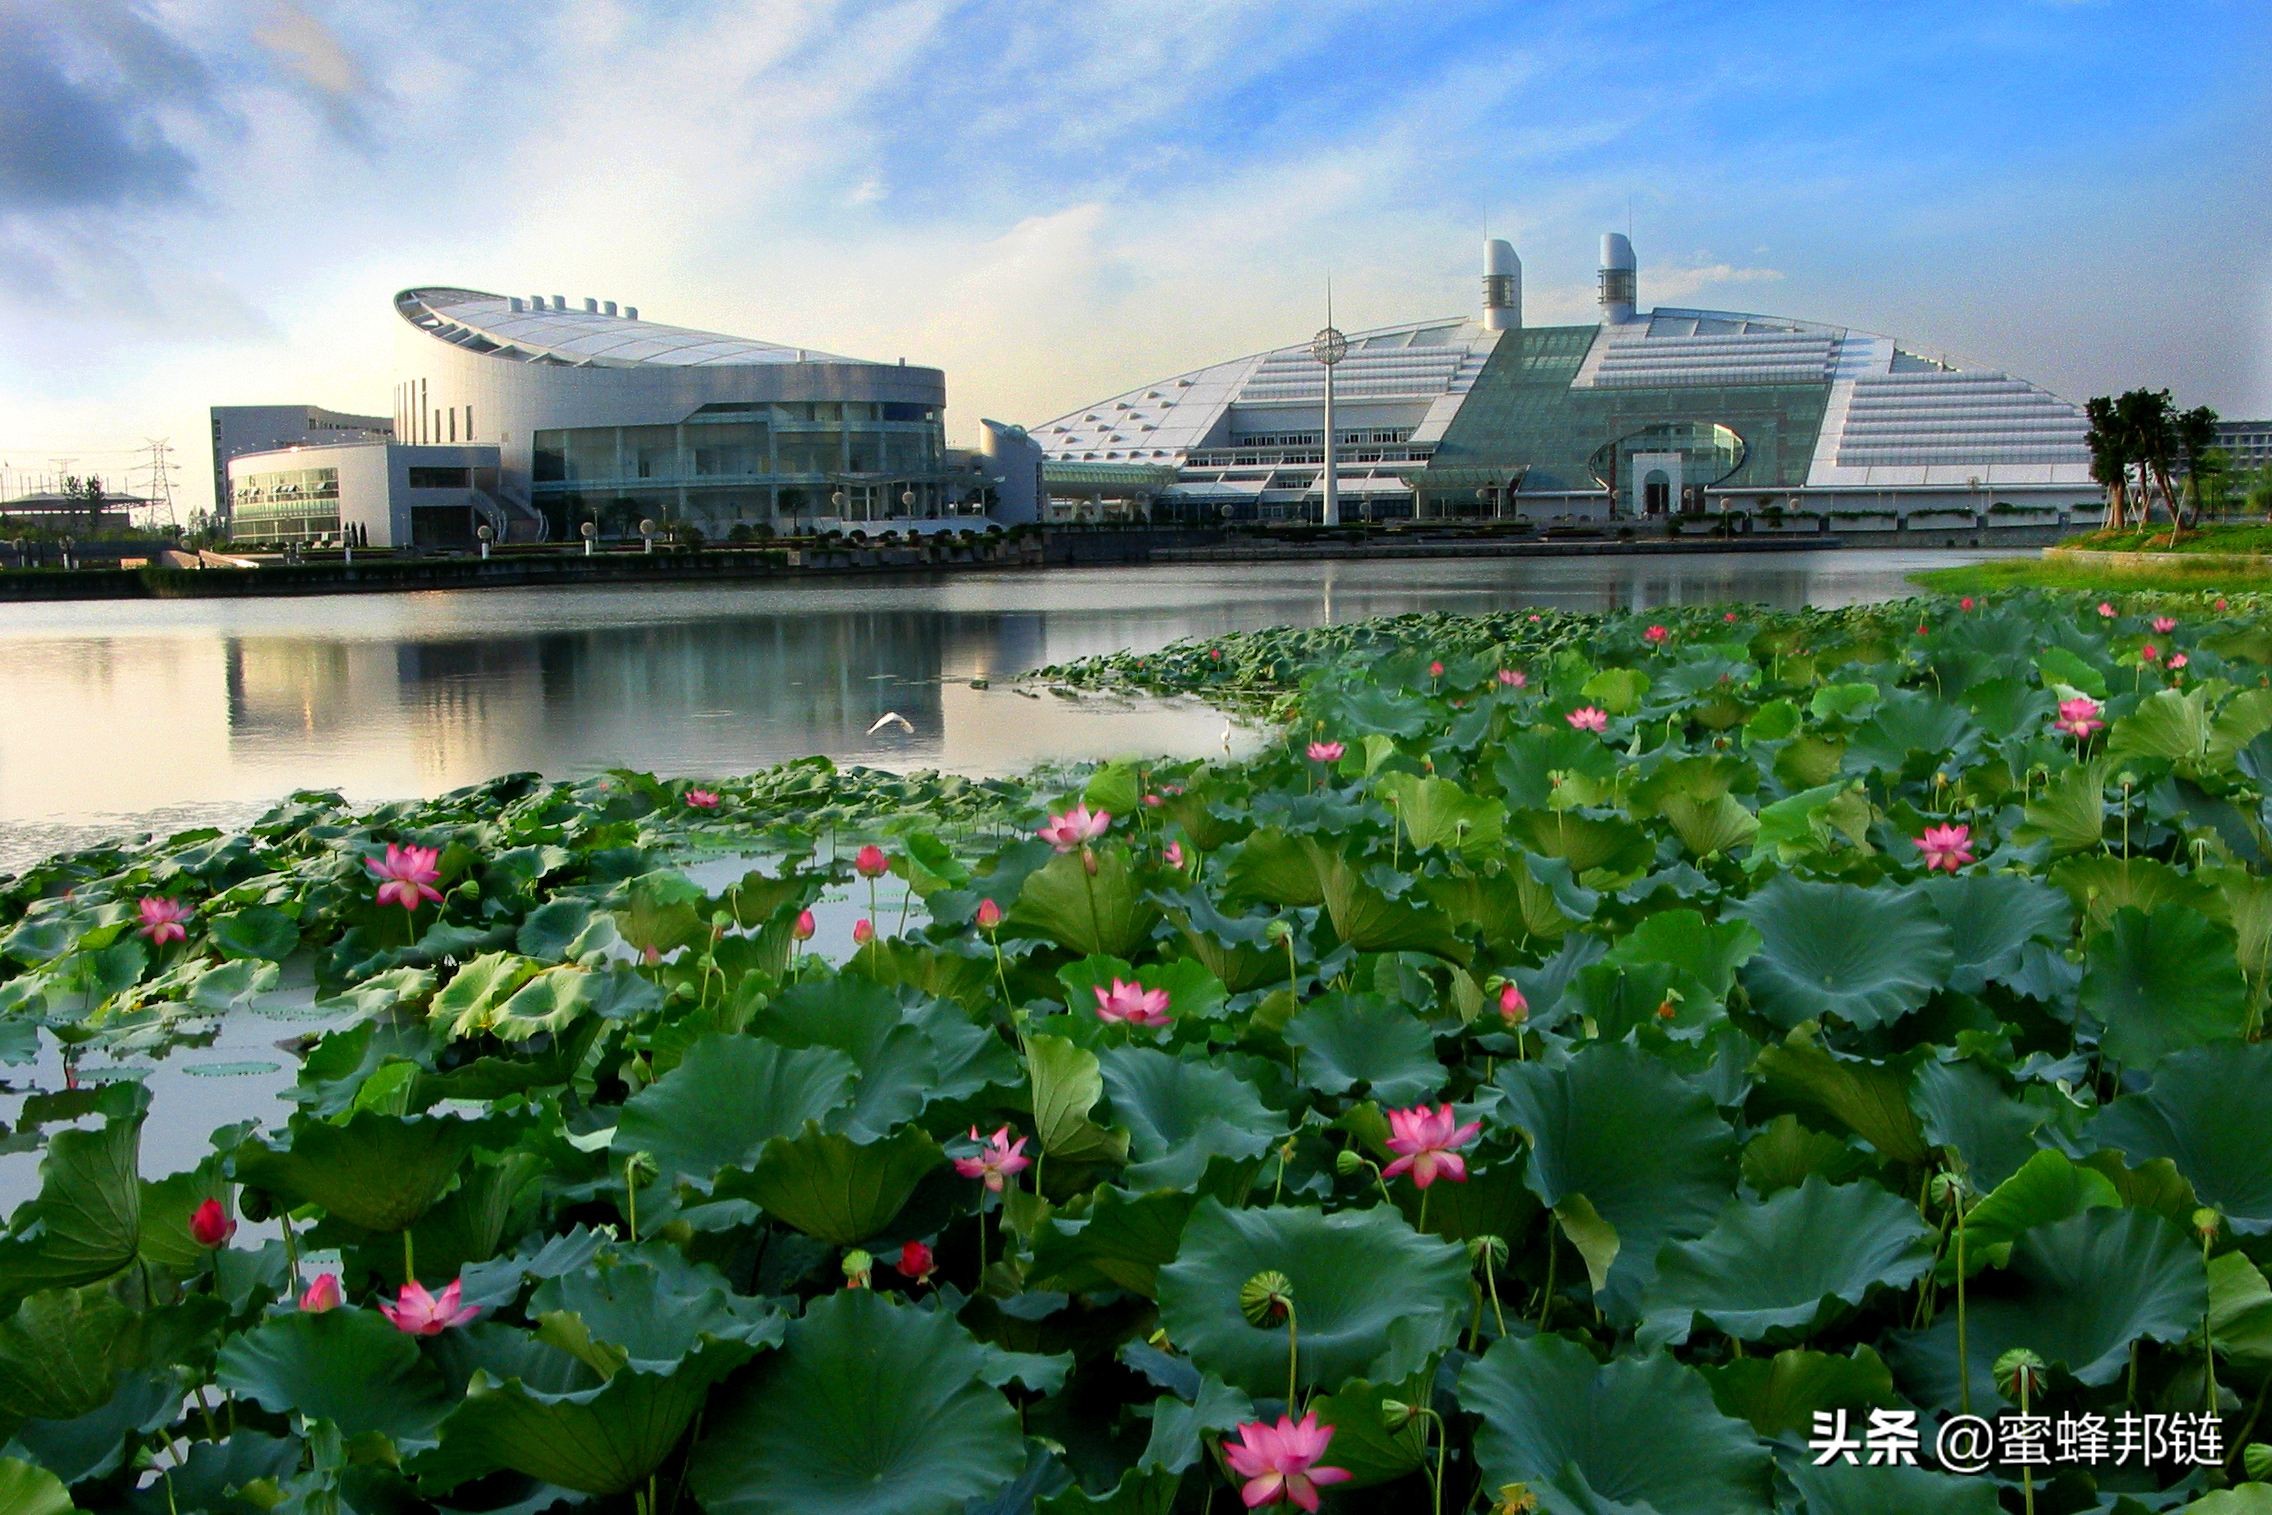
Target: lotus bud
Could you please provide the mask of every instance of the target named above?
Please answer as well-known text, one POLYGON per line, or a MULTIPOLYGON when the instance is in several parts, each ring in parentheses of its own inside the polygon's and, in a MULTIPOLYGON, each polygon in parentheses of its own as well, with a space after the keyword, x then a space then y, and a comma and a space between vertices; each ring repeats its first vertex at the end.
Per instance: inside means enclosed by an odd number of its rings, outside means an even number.
POLYGON ((2191 1224, 2196 1232, 2205 1242, 2213 1240, 2221 1231, 2221 1217, 2217 1211, 2211 1208, 2204 1207, 2195 1209, 2191 1217, 2191 1224))
POLYGON ((817 928, 815 919, 811 910, 805 909, 800 911, 791 929, 791 935, 797 942, 809 941, 814 935, 817 928))
POLYGON ((990 897, 981 900, 976 912, 976 924, 980 930, 991 933, 1000 927, 1003 919, 1003 913, 997 903, 990 897))
POLYGON ((1249 1322, 1257 1326, 1269 1326, 1285 1318, 1291 1311, 1292 1284, 1285 1274, 1275 1270, 1265 1270, 1250 1277, 1240 1288, 1239 1301, 1241 1312, 1249 1322))
POLYGON ((2038 1354, 2025 1347, 2015 1347, 1998 1356, 1993 1366, 1993 1376, 2000 1391, 2015 1402, 2040 1392, 2045 1384, 2046 1364, 2038 1354))
POLYGON ((880 877, 888 871, 888 860, 885 853, 877 845, 869 844, 860 848, 854 859, 855 872, 862 877, 872 879, 880 877))
POLYGON ((1364 1168, 1365 1160, 1359 1153, 1350 1149, 1341 1149, 1335 1156, 1335 1170, 1338 1175, 1345 1178, 1354 1177, 1364 1168))

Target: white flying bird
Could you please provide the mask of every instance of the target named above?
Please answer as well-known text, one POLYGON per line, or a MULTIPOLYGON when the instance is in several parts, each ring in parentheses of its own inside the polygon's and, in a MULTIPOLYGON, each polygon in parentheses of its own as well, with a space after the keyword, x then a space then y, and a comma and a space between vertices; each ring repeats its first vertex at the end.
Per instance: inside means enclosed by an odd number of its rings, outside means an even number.
POLYGON ((914 728, 911 722, 896 711, 887 711, 869 727, 866 734, 872 736, 890 726, 896 726, 902 733, 913 734, 914 728))

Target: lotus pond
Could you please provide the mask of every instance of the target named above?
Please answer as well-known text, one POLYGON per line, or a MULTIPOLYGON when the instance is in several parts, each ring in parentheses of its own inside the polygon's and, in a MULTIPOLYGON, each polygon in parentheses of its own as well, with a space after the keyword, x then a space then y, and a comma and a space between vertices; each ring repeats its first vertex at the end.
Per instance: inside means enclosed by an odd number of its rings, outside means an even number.
POLYGON ((40 1170, 0 1241, 0 1511, 252 1511, 1194 1512, 1245 1507, 1678 1515, 2272 1511, 2262 1414, 2272 1349, 2272 1051, 2261 1038, 2272 965, 2272 605, 2028 594, 1811 612, 1435 615, 1221 638, 1044 671, 1042 683, 1198 692, 1274 732, 1258 756, 982 782, 798 764, 697 786, 622 771, 573 785, 517 778, 373 809, 301 793, 248 829, 55 857, 0 886, 1 1141, 40 1170), (286 1102, 236 1110, 180 1172, 147 1171, 152 1067, 279 1041, 297 1059, 286 1102), (1994 1418, 1998 1455, 1958 1474, 1935 1433, 1962 1415, 1994 1418))

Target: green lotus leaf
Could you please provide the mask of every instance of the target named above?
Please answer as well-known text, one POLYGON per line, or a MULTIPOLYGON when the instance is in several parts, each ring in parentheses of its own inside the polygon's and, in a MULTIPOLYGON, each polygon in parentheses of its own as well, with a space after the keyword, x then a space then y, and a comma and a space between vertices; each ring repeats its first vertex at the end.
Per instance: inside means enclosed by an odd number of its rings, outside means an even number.
POLYGON ((662 1172, 706 1180, 724 1168, 749 1166, 768 1141, 796 1134, 807 1122, 827 1119, 845 1105, 858 1069, 847 1053, 825 1046, 789 1048, 751 1036, 711 1033, 686 1048, 677 1067, 624 1103, 611 1145, 617 1153, 648 1152, 662 1172))
POLYGON ((1510 808, 1544 810, 1554 791, 1556 773, 1606 781, 1618 771, 1619 753, 1593 734, 1573 729, 1559 722, 1552 729, 1530 728, 1511 735, 1492 761, 1491 772, 1510 808))
POLYGON ((1740 1164, 1744 1185, 1761 1198, 1798 1185, 1817 1173, 1835 1183, 1855 1176, 1870 1162, 1866 1155, 1842 1139, 1807 1127, 1794 1115, 1782 1114, 1760 1127, 1743 1148, 1740 1164))
POLYGON ((754 1355, 757 1349, 745 1340, 705 1341, 669 1371, 621 1370, 598 1387, 552 1394, 510 1379, 501 1382, 484 1372, 474 1373, 464 1399, 440 1426, 441 1455, 448 1460, 447 1486, 496 1469, 509 1469, 546 1483, 588 1494, 617 1495, 640 1487, 674 1450, 715 1383, 754 1355))
POLYGON ((1796 1039, 1762 1049, 1755 1066, 1770 1090, 1854 1132, 1887 1158, 1903 1163, 1922 1163, 1931 1149, 1907 1098, 1912 1076, 1899 1066, 1833 1053, 1806 1041, 1796 1039))
POLYGON ((1919 1065, 1911 1091, 1911 1105, 1932 1145, 1956 1151, 1974 1188, 1985 1189, 2004 1182, 2038 1152, 2034 1132, 2048 1119, 2048 1110, 2024 1104, 2008 1095, 1995 1075, 1973 1062, 1951 1063, 1927 1060, 1919 1065))
POLYGON ((1331 853, 1304 838, 1313 855, 1324 906, 1335 935, 1348 946, 1360 952, 1420 951, 1457 963, 1465 963, 1470 955, 1449 917, 1437 908, 1391 894, 1339 854, 1331 853))
POLYGON ((1103 1094, 1102 1070, 1096 1055, 1065 1038, 1034 1033, 1027 1038, 1027 1059, 1037 1140, 1043 1154, 1080 1162, 1120 1162, 1126 1159, 1129 1140, 1124 1132, 1105 1130, 1088 1117, 1103 1094))
POLYGON ((816 1300, 789 1329, 785 1347, 765 1357, 709 1414, 692 1466, 692 1485, 704 1509, 722 1515, 939 1515, 997 1491, 1014 1479, 1026 1460, 1018 1416, 998 1391, 980 1382, 985 1353, 967 1331, 947 1313, 900 1305, 873 1291, 851 1289, 816 1300))
POLYGON ((629 882, 626 908, 615 911, 615 922, 622 939, 643 953, 649 951, 664 955, 703 939, 709 933, 705 917, 709 900, 706 892, 679 873, 663 870, 643 874, 629 882))
POLYGON ((1097 870, 1091 876, 1080 853, 1061 854, 1027 877, 1004 923, 1008 931, 1042 936, 1080 954, 1125 957, 1148 937, 1160 913, 1141 893, 1124 850, 1106 845, 1091 852, 1097 870))
POLYGON ((1589 1043, 1558 1067, 1529 1063, 1501 1066, 1496 1083, 1504 1096, 1501 1118, 1521 1131, 1532 1146, 1525 1180, 1549 1208, 1581 1196, 1618 1237, 1617 1262, 1607 1271, 1604 1307, 1628 1316, 1637 1304, 1665 1241, 1701 1235, 1712 1226, 1734 1187, 1735 1138, 1708 1096, 1667 1065, 1630 1043, 1589 1043))
MULTIPOLYGON (((2202 1322, 2207 1304, 2207 1279, 2199 1248, 2166 1219, 2145 1210, 2093 1208, 2029 1230, 2013 1245, 2007 1269, 1975 1278, 1968 1299, 1967 1344, 1974 1408, 2000 1403, 1991 1369, 1997 1358, 2014 1347, 2026 1347, 2087 1386, 2110 1384, 2126 1370, 2134 1341, 2180 1342, 2202 1322)), ((1946 1408, 1959 1404, 1955 1312, 1950 1308, 1923 1333, 1901 1333, 1891 1344, 1895 1367, 1911 1397, 1946 1408)))
POLYGON ((421 1357, 414 1337, 397 1330, 375 1309, 338 1308, 321 1313, 281 1313, 226 1339, 215 1366, 215 1380, 228 1391, 248 1397, 274 1413, 335 1422, 346 1435, 381 1432, 399 1444, 429 1441, 453 1400, 439 1373, 421 1357))
POLYGON ((111 1400, 122 1374, 136 1364, 143 1337, 141 1318, 101 1287, 47 1289, 26 1296, 11 1315, 0 1322, 0 1412, 18 1419, 71 1420, 95 1412, 111 1400))
POLYGON ((1922 892, 1913 888, 1804 881, 1787 874, 1775 878, 1732 911, 1757 928, 1764 941, 1760 953, 1742 968, 1743 981, 1758 1009, 1783 1029, 1834 1015, 1864 1029, 1886 1025, 1920 1008, 1955 964, 1951 934, 1922 892))
POLYGON ((1427 1404, 1428 1395, 1422 1382, 1378 1385, 1359 1379, 1308 1402, 1321 1424, 1333 1428, 1327 1464, 1345 1469, 1352 1475, 1346 1486, 1358 1489, 1389 1482, 1420 1470, 1428 1456, 1428 1422, 1417 1416, 1390 1430, 1382 1408, 1384 1400, 1397 1400, 1410 1404, 1427 1404))
POLYGON ((2014 835, 2021 842, 2047 841, 2055 855, 2096 851, 2103 843, 2106 812, 2105 787, 2110 765, 2103 757, 2059 770, 2052 775, 2039 796, 2026 801, 2023 822, 2014 835))
POLYGON ((1748 1422, 1761 1436, 1773 1439, 1810 1434, 1815 1413, 1845 1409, 1857 1423, 1866 1424, 1870 1407, 1894 1408, 1900 1404, 1889 1370, 1876 1352, 1866 1345, 1855 1348, 1851 1356, 1799 1349, 1785 1350, 1767 1358, 1737 1358, 1698 1369, 1710 1387, 1717 1407, 1725 1414, 1748 1422))
POLYGON ((2081 1010, 2102 1029, 2101 1042, 2107 1056, 2134 1068, 2148 1069, 2173 1052, 2240 1036, 2249 1016, 2249 989, 2236 958, 2233 933, 2190 909, 2160 905, 2147 914, 2131 907, 2116 911, 2107 931, 2088 940, 2079 1002, 2081 1010))
MULTIPOLYGON (((2040 1151, 1989 1192, 1971 1203, 1964 1216, 1964 1266, 1968 1275, 1989 1266, 2004 1266, 2013 1243, 2033 1228, 2064 1219, 2090 1209, 2119 1207, 2121 1200, 2114 1186, 2102 1174, 2077 1164, 2056 1150, 2040 1151)), ((1952 1234, 1938 1272, 1945 1281, 1955 1278, 1957 1246, 1952 1234)))
POLYGON ((1506 807, 1498 801, 1473 794, 1447 779, 1394 772, 1383 777, 1376 786, 1392 806, 1414 850, 1442 847, 1480 857, 1499 848, 1503 834, 1506 807))
POLYGON ((753 1198, 769 1215, 798 1230, 838 1246, 851 1247, 876 1235, 900 1212, 923 1176, 943 1160, 940 1145, 918 1127, 906 1127, 888 1138, 864 1144, 808 1123, 796 1138, 776 1137, 764 1146, 748 1178, 719 1183, 721 1196, 753 1198))
POLYGON ((1866 796, 1844 780, 1826 782, 1765 806, 1759 812, 1760 829, 1754 835, 1745 866, 1754 873, 1770 863, 1793 864, 1803 860, 1832 856, 1848 850, 1871 851, 1867 836, 1872 811, 1866 796))
POLYGON ((1282 1323, 1257 1327, 1241 1312, 1240 1288, 1254 1274, 1273 1269, 1288 1277, 1297 1320, 1299 1380, 1306 1387, 1332 1388, 1359 1376, 1377 1382, 1402 1379, 1424 1367, 1456 1338, 1471 1305, 1465 1249, 1421 1236, 1385 1207, 1329 1213, 1301 1206, 1231 1210, 1212 1198, 1201 1200, 1185 1230, 1177 1258, 1158 1273, 1159 1314, 1168 1335, 1199 1367, 1254 1395, 1283 1397, 1288 1379, 1287 1333, 1282 1323))
POLYGON ((1936 875, 1925 880, 1922 887, 1935 912, 1950 931, 1954 961, 1948 983, 1958 991, 1977 994, 1987 982, 2004 979, 2019 967, 2024 946, 2033 939, 2065 944, 2071 937, 2073 912, 2063 893, 2038 879, 1977 871, 1955 875, 1936 875))
POLYGON ((1507 831, 1523 848, 1567 863, 1575 874, 1592 882, 1596 872, 1611 878, 1635 875, 1648 867, 1656 851, 1644 830, 1622 816, 1590 815, 1568 811, 1523 810, 1510 813, 1507 831))
POLYGON ((1792 1460, 1785 1468, 1805 1501, 1806 1515, 2000 1515, 1996 1483, 1989 1478, 1942 1475, 1918 1466, 1858 1463, 1852 1466, 1841 1463, 1817 1467, 1809 1461, 1792 1460))
POLYGON ((568 1272, 540 1283, 525 1306, 529 1318, 538 1322, 540 1337, 580 1358, 604 1379, 623 1369, 652 1374, 668 1372, 708 1339, 740 1341, 756 1347, 778 1344, 784 1324, 779 1314, 763 1302, 734 1294, 724 1275, 660 1245, 651 1244, 640 1252, 608 1258, 595 1267, 568 1272))
POLYGON ((446 985, 435 995, 428 1012, 431 1018, 446 1025, 452 1039, 463 1039, 487 1031, 497 1010, 539 967, 534 961, 511 952, 484 953, 461 966, 446 985))
POLYGON ((1204 1433, 1231 1433, 1239 1424, 1257 1419, 1257 1411, 1250 1397, 1211 1375, 1200 1375, 1194 1370, 1192 1375, 1198 1382, 1189 1402, 1171 1393, 1154 1400, 1151 1431, 1137 1465, 1139 1469, 1157 1469, 1180 1474, 1205 1456, 1204 1433))
POLYGON ((137 1257, 141 1227, 141 1185, 138 1173, 139 1140, 150 1099, 138 1085, 101 1094, 107 1116, 99 1128, 62 1130, 52 1136, 40 1164, 39 1196, 17 1209, 8 1238, 0 1241, 0 1303, 16 1300, 41 1289, 97 1282, 127 1267, 137 1257))
POLYGON ((860 1137, 880 1136, 915 1118, 943 1085, 938 1046, 920 1025, 908 1019, 894 991, 862 978, 842 976, 797 985, 750 1014, 749 1032, 789 1047, 828 1047, 848 1056, 859 1071, 850 1107, 825 1122, 860 1137))
POLYGON ((1085 1216, 1069 1217, 1061 1210, 1044 1222, 1035 1238, 1026 1281, 1030 1288, 1082 1293, 1114 1288, 1151 1298, 1156 1293, 1158 1268, 1175 1259, 1184 1227, 1196 1200, 1192 1194, 1169 1191, 1139 1194, 1104 1186, 1098 1189, 1085 1216))
POLYGON ((1324 898, 1316 864, 1316 846, 1309 838, 1292 836, 1274 827, 1255 830, 1229 857, 1224 877, 1226 897, 1234 901, 1256 901, 1281 907, 1305 907, 1322 905, 1324 898))
POLYGON ((2151 1086, 2144 1093, 2125 1095, 2104 1109, 2086 1130, 2091 1140, 2119 1151, 2134 1162, 2166 1157, 2194 1187, 2202 1203, 2217 1208, 2227 1227, 2252 1236, 2272 1232, 2272 1144, 2262 1137, 2265 1112, 2272 1109, 2272 1042, 2226 1042, 2173 1054, 2156 1065, 2151 1086))
POLYGON ((1446 1074, 1427 1024, 1406 1006, 1375 996, 1331 995, 1306 1003, 1282 1033, 1289 1046, 1299 1050, 1298 1073, 1304 1085, 1330 1095, 1344 1094, 1360 1084, 1386 1106, 1405 1106, 1440 1091, 1446 1074))
POLYGON ((1171 897, 1179 908, 1169 914, 1191 954, 1229 993, 1243 993, 1284 975, 1283 952, 1275 950, 1265 939, 1266 917, 1227 917, 1199 890, 1188 890, 1171 897))
POLYGON ((1579 691, 1585 699, 1614 715, 1629 715, 1638 710, 1652 683, 1648 675, 1634 668, 1614 668, 1601 671, 1588 678, 1579 691))
POLYGON ((1879 770, 1901 770, 1918 754, 1936 761, 1952 754, 1961 762, 1981 741, 1983 733, 1966 712, 1921 690, 1897 689, 1889 691, 1871 718, 1853 732, 1848 749, 1849 759, 1879 770))
POLYGON ((1117 1047, 1101 1054, 1102 1074, 1116 1122, 1128 1129, 1132 1163, 1127 1176, 1130 1183, 1152 1188, 1185 1189, 1195 1186, 1213 1157, 1241 1159, 1261 1156, 1287 1129, 1284 1116, 1267 1108, 1247 1080, 1229 1069, 1147 1048, 1117 1047))
POLYGON ((524 917, 513 944, 518 953, 541 962, 577 961, 590 954, 603 952, 620 939, 611 916, 602 913, 592 901, 571 897, 559 897, 546 901, 524 917))
POLYGON ((1681 795, 1668 796, 1660 805, 1660 812, 1692 856, 1706 858, 1728 853, 1752 843, 1761 828, 1759 818, 1731 794, 1720 794, 1705 800, 1681 795))
POLYGON ((1763 939, 1750 924, 1740 919, 1708 923, 1700 912, 1682 908, 1655 911, 1644 918, 1611 949, 1604 961, 1619 966, 1653 963, 1664 964, 1687 974, 1716 998, 1725 998, 1739 968, 1759 951, 1763 939))
POLYGON ((11 1457, 0 1457, 0 1515, 72 1515, 77 1509, 65 1485, 46 1469, 11 1457))
POLYGON ((2124 716, 2112 722, 2106 734, 2106 752, 2112 759, 2155 759, 2168 761, 2198 772, 2208 750, 2211 724, 2207 709, 2209 689, 2198 686, 2189 690, 2163 689, 2147 697, 2124 716))
POLYGON ((257 905, 214 917, 208 924, 208 942, 226 958, 280 962, 298 946, 301 934, 298 923, 293 917, 273 907, 257 905))
POLYGON ((2085 930, 2093 933, 2107 931, 2116 913, 2127 907, 2147 912, 2166 905, 2217 913, 2221 901, 2218 892, 2201 879, 2150 857, 2122 857, 2096 853, 2061 860, 2053 866, 2048 877, 2084 911, 2085 930))
POLYGON ((2209 1324, 2219 1358, 2258 1370, 2272 1366, 2272 1284, 2248 1257, 2233 1251, 2211 1258, 2208 1264, 2209 1290, 2209 1324))
POLYGON ((1845 682, 1817 686, 1807 704, 1807 713, 1815 719, 1851 722, 1863 720, 1878 704, 1883 693, 1878 685, 1865 682, 1845 682))
POLYGON ((1644 1299, 1638 1342, 1643 1348, 1686 1342, 1696 1321, 1742 1342, 1804 1335, 1838 1315, 1838 1306, 1857 1307, 1877 1288, 1911 1285, 1932 1269, 1932 1232, 1912 1205, 1867 1182, 1841 1185, 1813 1178, 1758 1203, 1732 1202, 1710 1231, 1694 1241, 1666 1245, 1644 1299))
POLYGON ((1459 1374, 1457 1392, 1461 1408, 1480 1418, 1473 1449, 1487 1488, 1505 1484, 1554 1485, 1567 1502, 1549 1507, 1600 1512, 1658 1510, 1694 1515, 1754 1515, 1770 1507, 1770 1458, 1747 1425, 1721 1414, 1703 1378, 1663 1353, 1600 1364, 1585 1346, 1559 1336, 1503 1337, 1459 1374))
POLYGON ((1130 1470, 1111 1491, 1092 1495, 1076 1485, 1037 1499, 1034 1508, 1037 1515, 1135 1515, 1171 1515, 1182 1481, 1180 1472, 1158 1467, 1130 1470))
POLYGON ((467 1119, 441 1115, 401 1116, 363 1108, 337 1124, 295 1114, 288 1123, 286 1144, 280 1148, 255 1139, 238 1148, 234 1161, 241 1183, 283 1197, 292 1207, 314 1203, 336 1218, 374 1233, 402 1230, 427 1212, 450 1184, 467 1154, 480 1142, 499 1136, 489 1119, 467 1119))

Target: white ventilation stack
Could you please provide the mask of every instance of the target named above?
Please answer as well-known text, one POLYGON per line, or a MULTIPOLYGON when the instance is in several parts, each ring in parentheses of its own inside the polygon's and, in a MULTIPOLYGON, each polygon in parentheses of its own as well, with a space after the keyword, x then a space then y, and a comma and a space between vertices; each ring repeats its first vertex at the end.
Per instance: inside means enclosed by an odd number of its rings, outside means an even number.
POLYGON ((623 311, 624 319, 635 321, 639 319, 638 307, 626 305, 623 311))
POLYGON ((609 300, 603 302, 604 314, 609 317, 616 317, 618 313, 617 301, 609 300))
POLYGON ((1629 324, 1636 318, 1637 296, 1637 262, 1631 242, 1624 233, 1604 233, 1601 239, 1599 299, 1603 325, 1629 324))
POLYGON ((593 297, 585 297, 583 301, 584 313, 595 315, 599 314, 599 301, 593 297))
POLYGON ((1521 328, 1521 264, 1510 243, 1502 239, 1486 239, 1482 283, 1482 325, 1485 330, 1498 331, 1521 328))
POLYGON ((567 308, 566 296, 555 294, 551 298, 551 306, 554 311, 565 312, 567 308))
POLYGON ((509 310, 514 313, 522 313, 525 308, 525 303, 521 296, 509 297, 509 310))

